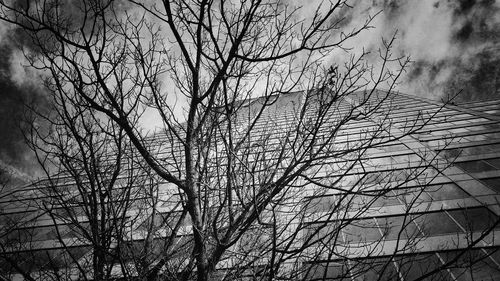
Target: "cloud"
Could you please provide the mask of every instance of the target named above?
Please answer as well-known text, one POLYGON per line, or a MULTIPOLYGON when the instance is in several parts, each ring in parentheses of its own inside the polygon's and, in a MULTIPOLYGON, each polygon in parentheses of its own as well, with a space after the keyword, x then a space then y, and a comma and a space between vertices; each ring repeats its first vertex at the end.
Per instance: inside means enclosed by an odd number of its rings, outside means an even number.
MULTIPOLYGON (((463 100, 483 99, 489 97, 500 97, 500 1, 488 0, 459 0, 455 1, 441 0, 354 0, 350 2, 353 8, 341 8, 335 19, 343 19, 341 26, 346 32, 362 25, 368 16, 378 14, 371 23, 373 27, 348 42, 345 46, 358 54, 363 50, 376 51, 381 45, 381 38, 389 38, 397 31, 397 39, 394 51, 397 55, 409 54, 414 62, 408 69, 399 86, 399 90, 412 94, 438 99, 461 91, 463 100)), ((22 120, 23 102, 36 100, 45 105, 47 100, 43 93, 40 79, 33 72, 26 69, 23 55, 12 42, 18 41, 34 53, 27 40, 23 40, 19 30, 6 24, 0 24, 0 128, 6 137, 0 139, 0 158, 6 163, 22 167, 29 151, 23 146, 18 124, 22 120)), ((305 3, 297 0, 289 0, 296 6, 302 5, 301 15, 306 17, 316 10, 311 8, 322 1, 316 0, 305 3)), ((347 57, 345 51, 336 50, 328 63, 341 64, 347 57)), ((155 114, 148 112, 144 118, 151 121, 158 117, 155 114)), ((120 8, 128 11, 130 6, 120 8)))
POLYGON ((0 25, 0 132, 2 132, 2 138, 0 138, 0 174, 3 172, 10 175, 9 184, 20 184, 29 180, 30 177, 38 173, 36 166, 36 160, 34 155, 25 142, 22 131, 26 128, 26 109, 25 104, 36 104, 42 108, 48 108, 48 100, 42 89, 42 81, 33 70, 26 68, 27 62, 19 47, 15 42, 19 42, 20 30, 13 26, 4 23, 0 25))
MULTIPOLYGON (((460 98, 464 100, 481 99, 488 97, 499 97, 500 77, 500 26, 500 2, 491 0, 463 0, 457 1, 435 0, 375 0, 371 1, 358 0, 350 2, 354 8, 350 10, 345 27, 348 30, 361 25, 368 16, 379 13, 372 23, 373 29, 367 30, 346 45, 353 48, 355 53, 359 53, 362 49, 374 51, 381 46, 381 37, 390 38, 397 30, 397 39, 394 50, 397 55, 409 55, 414 62, 407 70, 399 89, 408 93, 436 99, 462 91, 460 98)), ((344 56, 339 50, 332 59, 332 63, 341 60, 344 56)))

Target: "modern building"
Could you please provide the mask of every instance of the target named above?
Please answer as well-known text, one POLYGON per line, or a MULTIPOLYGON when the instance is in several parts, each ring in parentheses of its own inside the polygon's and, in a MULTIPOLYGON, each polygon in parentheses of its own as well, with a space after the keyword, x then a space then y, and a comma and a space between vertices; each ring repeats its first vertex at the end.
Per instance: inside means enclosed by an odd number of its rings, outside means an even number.
MULTIPOLYGON (((234 254, 222 259, 213 280, 232 279, 258 280, 274 274, 272 279, 319 280, 499 280, 500 273, 500 100, 452 104, 446 104, 400 93, 387 94, 378 92, 367 98, 363 93, 355 93, 342 98, 323 115, 322 126, 331 133, 315 135, 313 146, 322 146, 324 156, 293 182, 266 218, 274 217, 275 224, 261 222, 229 250, 234 254), (350 122, 338 124, 344 118, 350 122)), ((64 175, 56 182, 45 180, 0 196, 1 251, 0 258, 0 279, 23 279, 27 275, 40 280, 82 278, 81 272, 92 266, 96 242, 89 240, 95 230, 90 222, 82 193, 78 191, 70 176, 64 175)), ((102 229, 110 229, 110 233, 101 237, 110 240, 103 244, 119 257, 107 253, 102 256, 114 265, 109 267, 110 276, 119 279, 140 274, 139 262, 154 264, 166 276, 183 268, 186 264, 181 256, 191 249, 190 224, 186 214, 179 211, 182 198, 172 185, 160 182, 146 170, 138 171, 113 183, 113 195, 99 194, 109 202, 114 201, 113 210, 102 229), (175 244, 168 253, 163 252, 167 245, 175 244), (167 239, 173 231, 178 231, 173 240, 167 239)), ((300 120, 314 120, 318 115, 316 111, 299 112, 304 99, 304 93, 291 93, 272 98, 272 104, 261 112, 258 122, 252 123, 253 117, 262 106, 263 99, 255 99, 242 104, 241 115, 235 125, 242 128, 253 127, 244 155, 248 170, 243 175, 273 170, 267 163, 273 163, 274 147, 284 144, 280 140, 296 140, 287 133, 298 122, 297 114, 305 114, 300 120), (248 162, 258 164, 248 168, 248 162)), ((167 158, 180 151, 179 145, 168 144, 168 136, 156 136, 150 144, 167 158)), ((274 166, 274 170, 286 169, 288 156, 274 166)), ((219 157, 216 151, 212 153, 215 160, 219 157)), ((245 196, 235 191, 234 196, 245 196)))
POLYGON ((359 216, 341 231, 351 248, 345 258, 321 262, 312 276, 319 279, 326 277, 341 277, 346 280, 493 280, 500 278, 500 255, 498 251, 499 203, 498 192, 500 169, 499 101, 476 102, 445 106, 441 103, 398 93, 381 110, 389 113, 394 125, 390 130, 390 134, 397 135, 415 124, 416 114, 427 115, 437 114, 415 132, 389 144, 367 151, 367 162, 375 163, 375 171, 364 174, 366 179, 372 177, 379 181, 398 181, 397 176, 389 179, 379 178, 386 170, 395 171, 400 170, 405 174, 422 171, 411 180, 376 199, 369 197, 362 201, 363 206, 369 202, 370 206, 359 216), (359 250, 352 251, 353 243, 360 243, 353 248, 359 250))

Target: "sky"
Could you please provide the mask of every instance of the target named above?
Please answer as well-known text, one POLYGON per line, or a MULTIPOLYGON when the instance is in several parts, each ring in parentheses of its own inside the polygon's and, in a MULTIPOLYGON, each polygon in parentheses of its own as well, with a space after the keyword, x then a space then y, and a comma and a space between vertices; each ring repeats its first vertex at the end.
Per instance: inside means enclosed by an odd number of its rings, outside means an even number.
MULTIPOLYGON (((387 38, 396 33, 397 38, 394 51, 396 55, 409 55, 413 61, 401 80, 398 90, 411 94, 429 98, 437 99, 460 92, 458 99, 464 101, 500 98, 500 1, 488 0, 353 0, 351 9, 340 12, 339 16, 345 17, 344 28, 348 30, 360 25, 367 16, 379 13, 372 23, 373 28, 362 33, 347 44, 353 48, 352 52, 360 52, 362 46, 366 50, 375 51, 381 46, 381 38, 387 38)), ((0 170, 7 170, 20 179, 35 175, 33 155, 24 143, 21 131, 24 115, 24 103, 36 103, 50 109, 50 103, 42 86, 42 82, 35 73, 28 68, 22 54, 14 43, 20 39, 19 31, 0 22, 0 170)), ((346 53, 340 52, 330 58, 330 63, 337 64, 346 53)), ((305 3, 304 13, 311 10, 305 3)))
POLYGON ((418 1, 410 0, 380 0, 368 1, 358 0, 354 5, 355 14, 362 14, 368 11, 373 12, 382 8, 383 12, 375 20, 375 27, 366 38, 359 38, 361 43, 366 42, 373 47, 381 36, 387 36, 397 30, 396 51, 410 56, 413 62, 407 73, 403 78, 400 90, 416 95, 432 98, 436 98, 461 92, 459 99, 464 100, 472 100, 485 99, 499 96, 498 90, 500 83, 500 1, 488 0, 422 0, 418 1))

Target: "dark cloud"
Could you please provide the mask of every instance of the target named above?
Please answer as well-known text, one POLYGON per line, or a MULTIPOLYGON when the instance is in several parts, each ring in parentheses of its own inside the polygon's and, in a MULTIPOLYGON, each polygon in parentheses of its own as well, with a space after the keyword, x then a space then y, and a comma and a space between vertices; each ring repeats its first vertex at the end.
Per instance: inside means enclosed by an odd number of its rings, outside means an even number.
POLYGON ((469 40, 474 31, 474 27, 472 22, 471 21, 467 21, 464 25, 457 30, 454 35, 454 39, 459 42, 463 42, 469 40))
MULTIPOLYGON (((455 13, 457 14, 461 14, 466 13, 474 7, 477 3, 477 1, 475 0, 461 0, 459 1, 455 1, 459 3, 458 4, 454 10, 455 13)), ((450 2, 449 0, 448 2, 450 2)), ((482 0, 481 2, 483 2, 482 0)))
MULTIPOLYGON (((12 178, 16 178, 15 182, 19 182, 19 178, 27 178, 38 174, 34 155, 25 142, 22 131, 27 129, 29 125, 29 111, 25 105, 29 105, 46 114, 50 114, 51 106, 50 98, 42 84, 42 80, 38 73, 26 66, 28 64, 20 50, 25 50, 31 55, 36 55, 39 50, 38 46, 34 44, 29 36, 22 29, 0 22, 0 130, 1 134, 0 143, 0 174, 10 174, 12 178)), ((60 3, 61 12, 58 19, 64 27, 77 29, 81 28, 82 21, 87 20, 81 12, 83 9, 81 0, 69 0, 60 3)), ((35 2, 20 0, 15 0, 11 3, 21 9, 25 9, 31 4, 30 10, 36 9, 35 2)), ((119 13, 131 9, 132 3, 116 3, 114 12, 119 13)), ((43 126, 44 123, 37 122, 37 126, 43 126)), ((90 25, 84 28, 96 28, 90 25)), ((101 4, 98 0, 93 4, 101 4)))
POLYGON ((12 48, 3 43, 0 47, 0 71, 2 74, 0 77, 0 92, 1 96, 0 101, 0 131, 7 133, 0 140, 0 154, 3 158, 14 160, 18 158, 22 145, 20 141, 22 135, 19 129, 20 121, 24 111, 23 102, 25 94, 23 90, 19 88, 11 81, 10 76, 11 71, 9 62, 13 52, 12 48))
POLYGON ((453 11, 452 37, 450 39, 451 45, 458 50, 455 55, 442 60, 443 63, 451 67, 451 72, 448 79, 442 83, 443 94, 453 94, 460 91, 459 99, 464 100, 479 100, 495 98, 500 98, 499 86, 500 76, 500 55, 498 51, 500 50, 500 9, 495 1, 476 1, 468 0, 466 1, 459 1, 458 5, 447 4, 453 11))
POLYGON ((453 74, 444 86, 445 94, 452 94, 456 92, 461 92, 458 98, 465 101, 472 100, 483 100, 499 98, 500 96, 500 59, 497 53, 499 49, 490 49, 488 50, 483 50, 474 56, 474 61, 466 64, 457 65, 453 74))
POLYGON ((23 57, 20 52, 18 43, 22 43, 26 42, 18 29, 10 28, 0 40, 0 130, 1 134, 0 143, 0 172, 3 176, 9 178, 7 182, 10 184, 20 184, 29 180, 38 170, 35 163, 34 155, 26 143, 23 134, 23 130, 26 130, 29 123, 27 118, 29 116, 26 105, 32 105, 45 110, 50 108, 47 96, 43 94, 43 88, 37 85, 36 76, 28 76, 24 69, 24 64, 23 57))

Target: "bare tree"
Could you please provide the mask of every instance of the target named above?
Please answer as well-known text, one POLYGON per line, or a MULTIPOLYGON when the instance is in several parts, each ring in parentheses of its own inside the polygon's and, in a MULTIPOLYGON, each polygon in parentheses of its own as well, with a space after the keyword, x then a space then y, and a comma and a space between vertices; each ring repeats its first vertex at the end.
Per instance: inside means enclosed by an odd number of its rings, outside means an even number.
MULTIPOLYGON (((340 260, 338 278, 353 278, 376 270, 380 281, 396 274, 388 269, 398 254, 411 252, 425 233, 413 224, 422 217, 414 213, 424 186, 446 167, 436 165, 436 155, 411 160, 407 167, 391 168, 396 163, 367 163, 366 158, 377 149, 397 142, 422 129, 441 111, 423 113, 401 122, 392 118, 391 95, 393 88, 409 61, 407 57, 395 57, 391 50, 394 38, 383 42, 378 53, 350 54, 344 44, 370 27, 372 17, 353 30, 342 30, 348 1, 328 1, 320 4, 310 15, 284 1, 164 1, 144 4, 138 1, 74 1, 66 2, 43 0, 19 4, 1 1, 0 18, 21 27, 36 48, 25 52, 31 65, 40 70, 55 107, 53 116, 38 115, 51 125, 48 132, 32 126, 31 143, 47 173, 47 180, 38 183, 48 199, 41 200, 40 208, 52 222, 58 246, 66 251, 64 266, 52 266, 53 279, 76 278, 102 280, 116 278, 204 280, 215 279, 332 279, 323 260, 340 260), (406 206, 395 229, 388 220, 385 234, 369 232, 383 221, 365 219, 379 202, 394 197, 406 206), (148 116, 154 116, 162 127, 153 135, 142 128, 148 116), (332 53, 340 49, 346 55, 341 64, 325 67, 332 53), (413 189, 410 196, 401 191, 409 182, 422 181, 420 189, 413 189), (391 236, 397 243, 391 252, 384 252, 384 239, 391 236), (375 68, 366 62, 369 55, 378 55, 381 63, 375 68), (89 247, 89 253, 78 255, 69 249, 89 247)), ((48 277, 24 273, 27 278, 48 277)))

